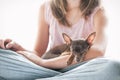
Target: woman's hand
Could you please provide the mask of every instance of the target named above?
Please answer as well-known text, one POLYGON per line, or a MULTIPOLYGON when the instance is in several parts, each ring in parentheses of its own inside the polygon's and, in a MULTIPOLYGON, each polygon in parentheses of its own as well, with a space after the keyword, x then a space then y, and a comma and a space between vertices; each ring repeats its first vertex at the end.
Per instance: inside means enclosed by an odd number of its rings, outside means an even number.
POLYGON ((0 39, 0 48, 5 49, 6 49, 6 45, 11 42, 13 41, 10 39, 4 39, 6 40, 0 39))
POLYGON ((17 43, 10 39, 4 39, 6 40, 0 39, 0 48, 5 49, 9 49, 15 51, 24 51, 25 49, 17 43))

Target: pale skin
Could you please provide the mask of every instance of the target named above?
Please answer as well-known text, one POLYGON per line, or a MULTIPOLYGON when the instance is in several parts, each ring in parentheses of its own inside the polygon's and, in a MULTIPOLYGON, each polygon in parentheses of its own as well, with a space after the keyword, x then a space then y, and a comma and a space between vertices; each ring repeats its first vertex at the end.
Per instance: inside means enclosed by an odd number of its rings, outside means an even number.
MULTIPOLYGON (((12 51, 14 48, 14 51, 19 52, 17 53, 21 54, 34 63, 40 66, 46 67, 47 68, 58 69, 67 67, 67 61, 70 56, 71 55, 65 55, 61 56, 51 59, 42 59, 41 57, 45 52, 47 48, 49 41, 49 30, 48 25, 44 18, 44 5, 45 4, 41 5, 40 9, 39 20, 39 24, 38 33, 35 45, 34 51, 32 52, 29 51, 25 49, 18 44, 9 39, 5 40, 1 40, 0 43, 0 47, 4 49, 11 49, 12 47, 12 51), (4 43, 7 42, 7 43, 5 46, 4 43)), ((85 57, 84 61, 85 60, 88 60, 98 57, 104 56, 106 45, 106 38, 104 32, 106 21, 106 17, 104 13, 104 10, 100 9, 101 10, 98 10, 94 17, 94 28, 97 34, 96 33, 96 37, 94 41, 94 44, 90 49, 85 57)), ((69 6, 70 8, 70 10, 67 16, 72 16, 67 19, 70 21, 72 21, 72 19, 77 12, 79 12, 81 11, 78 11, 78 8, 76 4, 77 3, 79 2, 76 2, 81 0, 68 0, 70 5, 70 3, 74 4, 69 6)), ((78 21, 81 16, 82 15, 78 15, 76 19, 74 20, 73 24, 74 24, 78 21)), ((71 65, 76 64, 75 59, 71 65)))

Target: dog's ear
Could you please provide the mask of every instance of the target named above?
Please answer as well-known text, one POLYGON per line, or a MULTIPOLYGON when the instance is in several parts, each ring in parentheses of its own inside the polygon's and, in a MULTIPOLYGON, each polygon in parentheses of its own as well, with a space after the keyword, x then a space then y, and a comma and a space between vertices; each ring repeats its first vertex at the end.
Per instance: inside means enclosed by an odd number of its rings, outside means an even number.
POLYGON ((91 33, 89 36, 88 36, 86 40, 88 44, 92 45, 93 42, 96 36, 96 32, 91 33))
POLYGON ((72 40, 66 33, 62 33, 64 39, 66 43, 67 44, 71 44, 72 40))

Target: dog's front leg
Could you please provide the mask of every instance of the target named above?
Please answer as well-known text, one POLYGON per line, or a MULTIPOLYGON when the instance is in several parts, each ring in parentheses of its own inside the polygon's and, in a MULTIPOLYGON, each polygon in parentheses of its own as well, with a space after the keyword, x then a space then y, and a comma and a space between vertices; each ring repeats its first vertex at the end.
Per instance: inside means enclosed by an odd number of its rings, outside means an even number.
POLYGON ((67 66, 68 65, 72 64, 73 61, 75 56, 72 52, 67 62, 67 66))

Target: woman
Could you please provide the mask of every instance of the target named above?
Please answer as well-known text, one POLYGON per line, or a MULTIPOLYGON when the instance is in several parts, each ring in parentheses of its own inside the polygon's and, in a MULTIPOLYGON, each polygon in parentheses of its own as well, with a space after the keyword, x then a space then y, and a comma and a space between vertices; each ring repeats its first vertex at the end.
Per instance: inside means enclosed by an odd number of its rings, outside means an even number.
MULTIPOLYGON (((79 77, 75 77, 81 74, 79 73, 78 72, 75 76, 71 76, 69 75, 74 75, 72 73, 67 75, 66 71, 70 70, 71 72, 71 66, 69 67, 68 68, 66 63, 70 55, 66 55, 57 57, 50 59, 42 59, 41 57, 46 51, 49 41, 49 37, 51 40, 50 48, 52 48, 65 42, 62 38, 62 34, 63 32, 68 34, 73 39, 86 38, 90 33, 95 32, 97 33, 96 36, 94 43, 85 57, 85 62, 81 63, 78 64, 74 66, 73 64, 77 64, 74 60, 72 65, 73 72, 74 73, 77 71, 74 72, 75 67, 79 68, 82 63, 85 69, 87 68, 85 67, 91 64, 92 61, 95 65, 93 58, 94 59, 99 63, 99 59, 96 58, 104 56, 104 54, 106 47, 106 40, 104 32, 105 27, 106 23, 106 18, 104 14, 104 10, 100 7, 100 0, 47 0, 42 6, 41 4, 40 11, 39 22, 38 35, 33 53, 27 50, 18 44, 9 39, 3 40, 1 40, 0 45, 1 49, 2 48, 0 55, 1 55, 0 59, 1 63, 0 66, 1 71, 0 73, 1 79, 16 80, 31 80, 39 78, 48 79, 56 79, 60 80, 64 79, 73 78, 70 80, 75 80, 79 77), (61 69, 61 72, 56 71, 50 69, 61 69), (16 51, 14 52, 9 51, 3 49, 9 49, 14 51, 16 51), (43 78, 45 77, 49 77, 51 76, 55 76, 51 78, 43 78), (89 64, 85 66, 86 61, 89 64), (64 72, 65 72, 64 75, 59 73, 64 72), (10 73, 11 75, 9 76, 6 75, 10 73), (24 57, 20 56, 21 53, 24 57), (26 60, 26 58, 28 59, 30 60, 26 60), (29 62, 32 61, 33 63, 29 62), (15 53, 16 52, 19 54, 15 53), (46 68, 51 68, 49 69, 46 68), (66 68, 64 69, 61 68, 66 68)), ((82 80, 85 78, 85 80, 90 79, 85 77, 80 77, 81 79, 82 80)), ((107 60, 103 61, 103 62, 107 63, 108 61, 107 60)), ((44 57, 48 55, 46 53, 46 55, 44 57)), ((98 73, 94 74, 97 75, 97 74, 98 73)), ((96 80, 98 80, 97 77, 96 80)))

